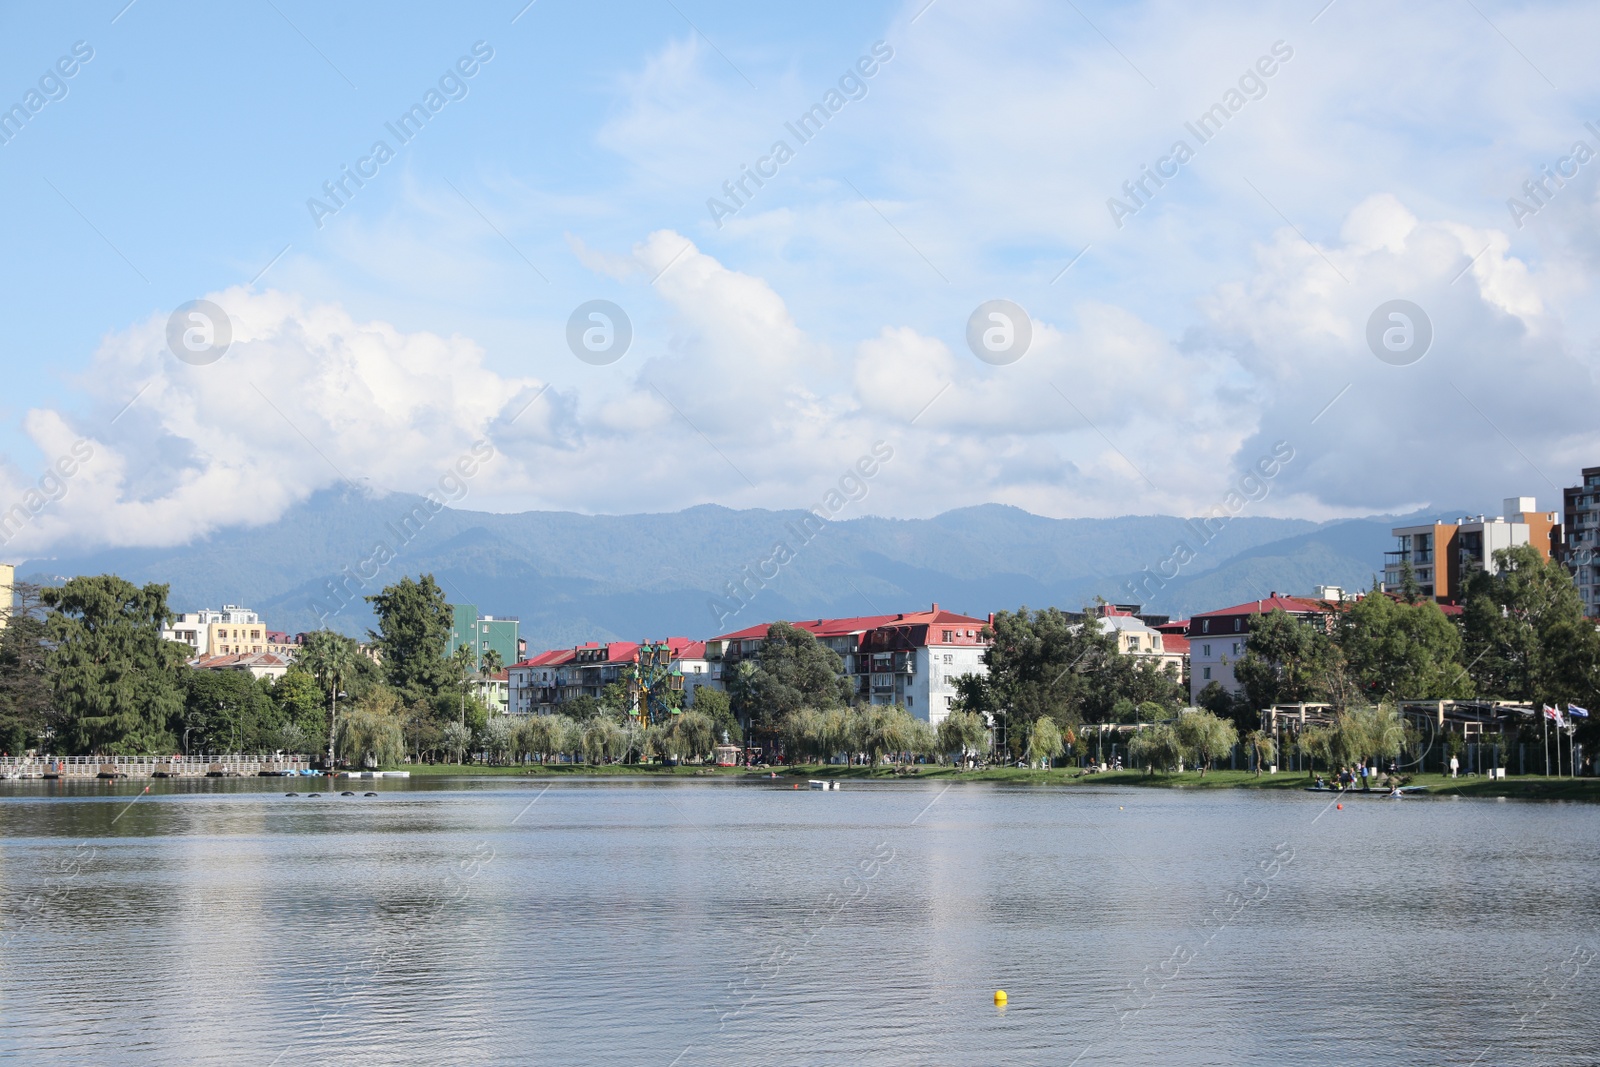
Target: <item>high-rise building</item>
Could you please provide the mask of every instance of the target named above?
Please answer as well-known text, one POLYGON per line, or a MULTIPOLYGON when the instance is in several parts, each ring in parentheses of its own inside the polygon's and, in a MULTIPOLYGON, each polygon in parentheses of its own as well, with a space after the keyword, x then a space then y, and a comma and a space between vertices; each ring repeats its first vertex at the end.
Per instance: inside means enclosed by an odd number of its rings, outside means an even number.
POLYGON ((1600 467, 1583 468, 1581 484, 1564 489, 1564 540, 1562 558, 1572 574, 1587 616, 1600 616, 1600 532, 1600 467))
POLYGON ((516 617, 498 617, 490 615, 479 615, 476 605, 462 605, 452 605, 452 627, 446 655, 453 655, 456 649, 464 645, 473 649, 475 662, 481 664, 484 653, 492 649, 498 652, 502 666, 519 662, 519 636, 520 620, 516 617))
POLYGON ((1385 554, 1383 591, 1400 592, 1404 585, 1404 566, 1409 563, 1419 592, 1442 603, 1456 603, 1464 596, 1466 583, 1476 571, 1495 572, 1494 551, 1519 545, 1532 545, 1546 558, 1552 558, 1562 543, 1561 524, 1557 512, 1537 512, 1534 497, 1505 498, 1501 516, 1460 518, 1452 523, 1433 523, 1392 529, 1398 548, 1385 554))

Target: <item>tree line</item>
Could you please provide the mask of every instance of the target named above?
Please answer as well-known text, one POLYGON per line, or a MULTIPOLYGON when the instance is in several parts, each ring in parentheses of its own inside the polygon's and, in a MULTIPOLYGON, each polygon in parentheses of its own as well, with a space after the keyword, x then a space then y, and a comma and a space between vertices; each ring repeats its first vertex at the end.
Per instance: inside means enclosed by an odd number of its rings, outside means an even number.
POLYGON ((0 635, 0 749, 12 754, 33 750, 55 754, 166 754, 234 752, 334 753, 348 759, 437 755, 484 730, 489 710, 472 684, 500 670, 497 654, 490 652, 479 662, 468 648, 446 657, 451 627, 450 607, 431 576, 401 581, 368 598, 379 620, 365 651, 351 638, 325 629, 310 635, 287 672, 275 680, 253 677, 248 671, 189 668, 190 648, 161 637, 172 618, 165 584, 136 585, 114 575, 79 576, 51 588, 19 583, 0 635))

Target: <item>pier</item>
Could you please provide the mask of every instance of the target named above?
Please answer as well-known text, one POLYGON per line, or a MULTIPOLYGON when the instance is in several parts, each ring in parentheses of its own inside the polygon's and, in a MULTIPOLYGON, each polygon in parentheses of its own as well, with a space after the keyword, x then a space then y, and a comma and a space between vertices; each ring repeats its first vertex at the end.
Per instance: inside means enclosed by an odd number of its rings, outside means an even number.
POLYGON ((200 754, 185 756, 41 756, 0 757, 0 779, 144 779, 271 776, 298 773, 310 767, 310 756, 299 754, 200 754))

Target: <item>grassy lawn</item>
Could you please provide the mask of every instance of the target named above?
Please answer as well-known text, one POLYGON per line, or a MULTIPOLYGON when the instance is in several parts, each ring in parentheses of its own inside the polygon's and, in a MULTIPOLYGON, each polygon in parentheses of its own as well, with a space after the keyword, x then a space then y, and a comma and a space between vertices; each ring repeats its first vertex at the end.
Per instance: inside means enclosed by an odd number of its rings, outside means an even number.
MULTIPOLYGON (((1050 785, 1111 785, 1147 788, 1301 790, 1312 784, 1304 772, 1281 771, 1275 775, 1256 775, 1250 771, 1214 770, 1202 776, 1197 772, 1147 775, 1135 770, 1086 774, 1075 768, 1038 769, 1009 767, 963 770, 937 765, 912 765, 904 773, 893 767, 814 765, 774 768, 781 779, 834 779, 879 780, 920 779, 1050 785)), ((556 764, 519 766, 455 765, 401 765, 415 777, 464 776, 598 777, 603 776, 683 777, 767 777, 770 772, 738 768, 689 766, 556 764)), ((1534 799, 1600 800, 1600 778, 1545 778, 1530 776, 1493 780, 1482 777, 1451 778, 1441 774, 1418 774, 1408 784, 1425 786, 1429 794, 1534 799)), ((1373 792, 1383 792, 1375 782, 1373 792)))

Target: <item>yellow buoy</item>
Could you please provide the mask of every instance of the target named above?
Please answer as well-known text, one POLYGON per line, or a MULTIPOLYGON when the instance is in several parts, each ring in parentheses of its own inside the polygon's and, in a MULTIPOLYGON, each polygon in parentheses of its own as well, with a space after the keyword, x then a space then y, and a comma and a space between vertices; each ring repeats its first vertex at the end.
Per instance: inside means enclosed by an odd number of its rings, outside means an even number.
POLYGON ((994 994, 994 1004, 1004 1006, 1007 1002, 1007 993, 1003 990, 997 990, 994 994))

